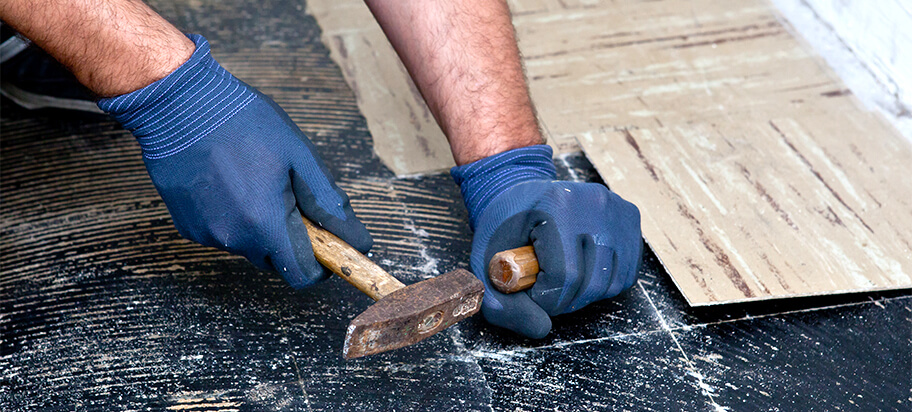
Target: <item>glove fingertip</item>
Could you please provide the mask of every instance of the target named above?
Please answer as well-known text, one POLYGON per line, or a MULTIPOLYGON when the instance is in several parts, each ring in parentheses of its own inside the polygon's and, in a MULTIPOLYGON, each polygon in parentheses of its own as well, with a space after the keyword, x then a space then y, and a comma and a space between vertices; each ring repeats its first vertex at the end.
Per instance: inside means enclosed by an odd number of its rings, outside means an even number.
POLYGON ((523 324, 523 330, 517 331, 520 333, 532 339, 543 339, 549 334, 552 327, 552 323, 550 317, 546 316, 545 317, 530 319, 530 321, 523 324))
POLYGON ((280 273, 290 287, 297 290, 305 288, 313 284, 310 279, 305 276, 299 271, 290 270, 282 271, 280 269, 280 273))
POLYGON ((373 247, 373 240, 365 225, 361 221, 356 218, 352 217, 340 228, 338 236, 344 240, 357 250, 363 254, 368 252, 373 247))
POLYGON ((275 268, 293 289, 302 289, 308 287, 326 279, 330 273, 311 256, 312 262, 308 262, 306 258, 297 257, 288 261, 275 263, 275 268))
POLYGON ((322 192, 319 199, 314 194, 311 188, 298 173, 293 173, 292 178, 294 195, 301 212, 316 224, 332 233, 362 253, 367 253, 373 245, 373 239, 363 223, 357 218, 346 194, 328 180, 327 185, 322 192), (339 200, 334 203, 326 200, 331 197, 335 197, 339 200))
POLYGON ((488 304, 484 305, 482 309, 483 314, 487 321, 495 325, 508 329, 532 339, 542 339, 551 331, 552 323, 549 315, 525 294, 518 294, 505 297, 502 307, 498 309, 488 304))

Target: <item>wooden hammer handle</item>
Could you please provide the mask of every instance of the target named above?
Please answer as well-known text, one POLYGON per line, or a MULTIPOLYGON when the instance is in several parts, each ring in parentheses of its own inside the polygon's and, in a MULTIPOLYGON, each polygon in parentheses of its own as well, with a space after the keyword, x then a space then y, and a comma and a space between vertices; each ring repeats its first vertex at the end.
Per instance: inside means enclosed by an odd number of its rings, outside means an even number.
POLYGON ((526 246, 500 252, 494 255, 491 260, 488 267, 489 278, 496 289, 503 293, 513 293, 530 288, 536 281, 539 270, 539 265, 534 250, 533 246, 526 246))
POLYGON ((385 271, 354 248, 333 234, 324 229, 317 227, 305 217, 303 221, 307 229, 316 258, 320 263, 376 301, 389 294, 406 286, 385 271))

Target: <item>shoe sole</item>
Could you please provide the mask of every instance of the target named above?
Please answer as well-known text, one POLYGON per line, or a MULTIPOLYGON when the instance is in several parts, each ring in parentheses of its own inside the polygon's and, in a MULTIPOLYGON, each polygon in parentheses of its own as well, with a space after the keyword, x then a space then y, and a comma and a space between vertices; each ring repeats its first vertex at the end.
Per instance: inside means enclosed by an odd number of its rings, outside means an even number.
POLYGON ((63 98, 37 94, 23 90, 3 81, 0 85, 0 93, 22 107, 31 110, 47 108, 52 108, 81 111, 90 113, 101 114, 105 113, 93 102, 84 100, 63 98))

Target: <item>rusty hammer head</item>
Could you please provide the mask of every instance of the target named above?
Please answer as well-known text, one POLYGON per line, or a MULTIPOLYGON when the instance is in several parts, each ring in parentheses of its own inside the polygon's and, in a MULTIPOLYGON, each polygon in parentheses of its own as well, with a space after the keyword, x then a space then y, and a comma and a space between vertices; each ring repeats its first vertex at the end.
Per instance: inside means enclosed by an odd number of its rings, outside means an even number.
POLYGON ((439 276, 416 283, 397 290, 381 298, 361 314, 351 321, 344 342, 343 355, 346 359, 350 359, 392 350, 416 343, 478 312, 481 306, 484 289, 483 283, 466 270, 458 269, 439 276))

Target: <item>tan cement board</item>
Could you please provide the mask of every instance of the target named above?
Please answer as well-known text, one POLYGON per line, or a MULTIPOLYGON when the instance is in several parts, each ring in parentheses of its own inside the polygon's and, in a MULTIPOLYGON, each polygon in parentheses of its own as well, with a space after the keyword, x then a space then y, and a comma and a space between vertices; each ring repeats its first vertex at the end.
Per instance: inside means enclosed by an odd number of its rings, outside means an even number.
MULTIPOLYGON (((577 139, 610 188, 637 204, 642 211, 644 235, 690 304, 701 305, 784 297, 912 287, 912 147, 881 119, 863 110, 830 70, 777 19, 770 4, 763 0, 580 1, 514 0, 510 3, 534 102, 549 136, 558 141, 577 139)), ((327 4, 317 16, 321 24, 334 17, 333 32, 325 37, 335 56, 341 53, 332 42, 343 42, 349 54, 356 43, 369 48, 364 29, 341 30, 340 26, 365 27, 369 22, 347 18, 344 11, 330 12, 327 4)), ((397 110, 396 89, 376 89, 347 72, 356 94, 383 93, 390 111, 397 110)), ((370 70, 367 66, 354 69, 342 58, 343 71, 370 70)), ((406 153, 418 146, 403 142, 406 153)), ((349 14, 366 20, 370 14, 349 14)), ((373 113, 361 106, 369 120, 373 113)))

